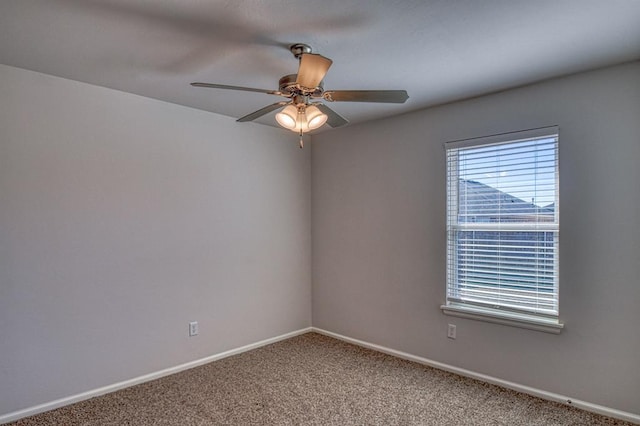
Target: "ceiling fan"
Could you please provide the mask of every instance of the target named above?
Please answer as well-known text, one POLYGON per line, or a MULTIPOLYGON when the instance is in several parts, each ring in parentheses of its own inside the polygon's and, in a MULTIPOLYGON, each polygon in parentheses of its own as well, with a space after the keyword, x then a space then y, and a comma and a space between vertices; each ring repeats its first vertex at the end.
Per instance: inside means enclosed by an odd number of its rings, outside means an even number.
POLYGON ((405 90, 340 90, 324 91, 323 80, 333 61, 321 55, 312 53, 312 48, 308 44, 298 43, 290 46, 290 50, 299 61, 299 66, 297 74, 286 75, 279 80, 279 90, 270 90, 209 83, 193 82, 191 86, 200 87, 245 91, 262 93, 281 96, 289 99, 274 103, 240 118, 236 121, 241 122, 251 121, 280 108, 284 108, 276 116, 277 122, 283 127, 299 133, 300 137, 300 148, 304 147, 302 137, 304 132, 319 128, 325 123, 332 127, 339 127, 347 124, 349 121, 316 99, 331 102, 366 102, 389 103, 404 103, 409 97, 405 90))

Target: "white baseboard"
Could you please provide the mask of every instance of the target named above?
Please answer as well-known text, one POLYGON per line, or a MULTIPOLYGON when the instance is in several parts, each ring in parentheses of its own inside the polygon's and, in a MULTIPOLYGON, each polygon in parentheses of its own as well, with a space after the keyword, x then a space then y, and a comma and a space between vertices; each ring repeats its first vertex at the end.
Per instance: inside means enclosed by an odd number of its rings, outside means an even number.
POLYGON ((606 416, 619 419, 638 424, 640 424, 640 415, 611 408, 579 400, 566 396, 538 389, 475 372, 428 359, 349 337, 345 336, 319 328, 312 327, 312 331, 321 334, 363 347, 387 354, 393 356, 453 373, 503 387, 547 400, 556 402, 606 416))
POLYGON ((0 425, 67 405, 85 400, 156 379, 173 374, 208 363, 245 352, 280 341, 313 331, 311 327, 302 329, 271 338, 213 355, 141 376, 99 388, 63 398, 6 414, 0 416, 0 425))

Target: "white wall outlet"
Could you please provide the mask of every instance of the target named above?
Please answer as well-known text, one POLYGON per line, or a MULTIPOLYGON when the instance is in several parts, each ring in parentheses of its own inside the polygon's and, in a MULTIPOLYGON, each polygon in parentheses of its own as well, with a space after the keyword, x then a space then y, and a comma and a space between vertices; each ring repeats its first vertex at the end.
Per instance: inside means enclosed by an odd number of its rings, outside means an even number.
POLYGON ((452 324, 448 324, 447 335, 448 338, 452 339, 456 339, 456 325, 452 324))
POLYGON ((189 323, 189 336, 194 336, 198 335, 199 331, 198 323, 197 321, 193 321, 189 323))

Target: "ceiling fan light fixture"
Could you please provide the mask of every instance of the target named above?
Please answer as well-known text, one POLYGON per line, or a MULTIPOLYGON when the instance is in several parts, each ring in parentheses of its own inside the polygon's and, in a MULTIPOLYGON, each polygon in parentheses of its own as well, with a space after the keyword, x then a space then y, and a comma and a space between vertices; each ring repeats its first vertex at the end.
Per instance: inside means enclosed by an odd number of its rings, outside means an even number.
POLYGON ((320 111, 316 106, 312 105, 303 106, 288 105, 280 112, 276 114, 276 120, 278 124, 287 129, 297 132, 305 132, 319 128, 327 121, 328 116, 320 111))
POLYGON ((283 127, 287 129, 295 131, 297 130, 298 112, 296 106, 292 105, 287 105, 283 110, 276 114, 276 121, 283 127))

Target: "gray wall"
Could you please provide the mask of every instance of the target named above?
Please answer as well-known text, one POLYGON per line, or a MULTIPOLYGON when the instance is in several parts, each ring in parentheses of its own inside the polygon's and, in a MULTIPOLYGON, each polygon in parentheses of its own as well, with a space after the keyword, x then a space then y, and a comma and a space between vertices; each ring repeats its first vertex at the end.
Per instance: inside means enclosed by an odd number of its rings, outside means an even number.
POLYGON ((634 413, 640 413, 640 333, 640 126, 640 63, 635 63, 568 77, 315 136, 312 145, 313 326, 505 380, 634 413), (567 328, 558 335, 446 316, 438 309, 445 299, 445 166, 442 142, 551 125, 560 126, 560 315, 567 328), (446 323, 457 324, 457 340, 446 339, 446 323))
POLYGON ((0 415, 170 367, 310 326, 310 151, 298 148, 294 133, 253 124, 237 124, 231 118, 0 65, 0 415), (188 321, 199 320, 200 336, 188 338, 188 321))
POLYGON ((156 371, 309 326, 313 291, 313 326, 496 377, 631 412, 640 413, 640 375, 638 368, 640 309, 640 167, 640 63, 636 62, 314 136, 311 150, 299 150, 293 133, 251 124, 238 126, 233 119, 118 92, 0 65, 0 415, 156 371), (567 327, 557 335, 444 316, 438 307, 444 302, 445 260, 445 179, 443 141, 556 124, 560 126, 561 208, 561 316, 567 327), (187 338, 187 322, 199 320, 200 336, 187 338), (446 323, 457 324, 458 340, 446 339, 446 323))

